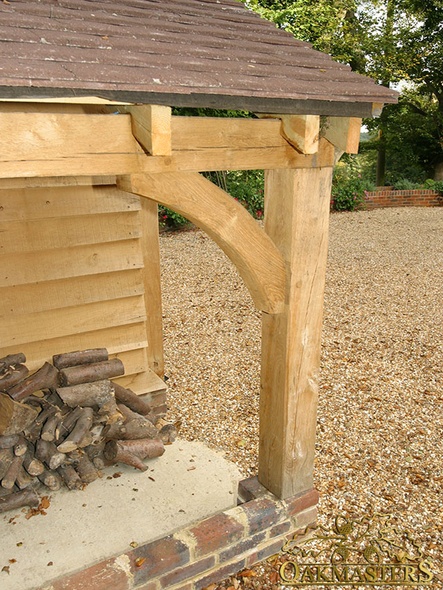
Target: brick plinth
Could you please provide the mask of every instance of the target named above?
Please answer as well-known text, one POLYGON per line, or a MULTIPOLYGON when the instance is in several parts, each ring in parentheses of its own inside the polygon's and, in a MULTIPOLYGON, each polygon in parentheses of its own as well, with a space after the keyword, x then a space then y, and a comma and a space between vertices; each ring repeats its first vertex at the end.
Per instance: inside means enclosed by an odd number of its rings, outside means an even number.
POLYGON ((443 205, 443 196, 435 191, 427 189, 399 190, 394 190, 390 187, 383 187, 375 191, 365 193, 364 205, 363 209, 370 210, 378 208, 397 207, 437 207, 443 205))
POLYGON ((158 590, 201 590, 213 582, 217 582, 280 551, 285 541, 297 531, 315 523, 318 493, 314 489, 284 501, 278 499, 257 482, 256 478, 251 478, 240 483, 240 497, 245 500, 243 504, 203 520, 164 538, 137 547, 122 554, 55 581, 44 589, 59 590, 158 590))

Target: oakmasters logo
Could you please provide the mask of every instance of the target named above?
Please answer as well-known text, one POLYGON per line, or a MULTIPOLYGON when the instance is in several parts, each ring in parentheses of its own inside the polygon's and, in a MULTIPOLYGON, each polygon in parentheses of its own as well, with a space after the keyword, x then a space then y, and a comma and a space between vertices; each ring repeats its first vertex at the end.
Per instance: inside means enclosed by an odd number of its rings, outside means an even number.
POLYGON ((393 525, 391 515, 376 514, 355 519, 350 519, 338 515, 330 528, 319 527, 307 536, 305 531, 301 539, 296 536, 281 548, 288 559, 282 563, 279 572, 283 584, 297 587, 310 586, 387 586, 408 587, 429 585, 433 578, 432 563, 423 553, 408 532, 401 531, 393 525))

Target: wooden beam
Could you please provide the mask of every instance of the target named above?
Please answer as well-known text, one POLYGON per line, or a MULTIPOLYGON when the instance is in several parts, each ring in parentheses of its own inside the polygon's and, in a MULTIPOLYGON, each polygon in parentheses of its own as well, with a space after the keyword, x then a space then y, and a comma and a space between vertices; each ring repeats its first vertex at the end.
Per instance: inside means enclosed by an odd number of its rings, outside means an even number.
POLYGON ((290 144, 303 154, 314 154, 318 151, 319 143, 320 119, 319 115, 302 115, 298 116, 286 115, 281 116, 282 126, 281 132, 290 144))
POLYGON ((299 153, 288 144, 282 147, 252 148, 223 147, 211 149, 192 150, 173 152, 172 156, 163 158, 149 157, 141 158, 140 163, 141 171, 149 174, 154 173, 184 171, 195 172, 225 170, 241 170, 299 168, 306 168, 328 166, 333 166, 335 157, 334 146, 324 139, 320 139, 318 153, 311 155, 304 155, 299 153))
POLYGON ((342 152, 354 154, 358 153, 362 120, 357 118, 343 117, 331 117, 327 119, 322 132, 322 136, 326 139, 342 152))
POLYGON ((288 269, 288 281, 284 311, 277 315, 262 314, 262 364, 260 410, 259 481, 279 498, 287 498, 313 488, 313 475, 316 419, 324 286, 328 240, 328 229, 332 167, 322 169, 269 171, 265 176, 265 229, 282 254, 288 269))
POLYGON ((136 139, 149 154, 156 156, 163 156, 171 154, 171 108, 167 106, 155 105, 139 105, 118 108, 121 113, 130 113, 132 122, 132 131, 136 139))
POLYGON ((223 117, 183 117, 173 116, 172 121, 172 144, 174 152, 187 151, 194 151, 223 148, 236 149, 258 149, 279 147, 284 148, 287 144, 280 132, 281 125, 278 119, 227 118, 223 117))
POLYGON ((250 121, 222 119, 213 127, 219 131, 208 135, 205 144, 215 147, 203 147, 203 120, 196 125, 200 132, 196 135, 197 139, 186 148, 185 139, 192 137, 192 127, 195 121, 190 117, 186 123, 180 122, 182 136, 173 131, 173 140, 181 149, 176 150, 169 156, 149 156, 142 149, 132 134, 131 118, 127 115, 2 112, 0 104, 0 178, 39 178, 52 177, 125 175, 139 172, 156 173, 179 171, 194 171, 293 168, 330 165, 333 154, 327 141, 321 142, 318 153, 311 155, 300 154, 275 133, 276 126, 267 121, 254 121, 253 128, 250 121), (254 130, 259 130, 257 137, 254 130))
POLYGON ((302 154, 314 154, 319 150, 320 117, 317 115, 302 115, 268 114, 259 114, 259 118, 272 118, 281 120, 280 129, 281 135, 287 142, 298 150, 302 154))
POLYGON ((121 189, 156 201, 178 212, 200 227, 221 247, 237 268, 251 294, 256 307, 271 314, 280 312, 283 307, 285 286, 285 268, 282 257, 272 241, 260 228, 256 222, 242 206, 225 192, 197 173, 166 173, 161 175, 140 174, 118 179, 118 185, 121 189))
POLYGON ((139 170, 139 156, 145 154, 132 135, 130 117, 105 115, 2 112, 0 108, 0 178, 56 176, 109 175, 139 170))

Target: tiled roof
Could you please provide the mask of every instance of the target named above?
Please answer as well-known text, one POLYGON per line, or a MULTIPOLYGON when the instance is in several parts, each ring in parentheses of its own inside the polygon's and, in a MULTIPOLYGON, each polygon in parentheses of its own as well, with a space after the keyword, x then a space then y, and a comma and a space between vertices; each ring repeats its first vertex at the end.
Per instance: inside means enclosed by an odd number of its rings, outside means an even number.
POLYGON ((199 106, 272 112, 360 115, 369 115, 372 103, 396 102, 396 93, 350 70, 348 66, 336 62, 246 9, 243 4, 234 0, 10 0, 0 4, 0 98, 90 96, 130 102, 165 104, 177 106, 199 106))

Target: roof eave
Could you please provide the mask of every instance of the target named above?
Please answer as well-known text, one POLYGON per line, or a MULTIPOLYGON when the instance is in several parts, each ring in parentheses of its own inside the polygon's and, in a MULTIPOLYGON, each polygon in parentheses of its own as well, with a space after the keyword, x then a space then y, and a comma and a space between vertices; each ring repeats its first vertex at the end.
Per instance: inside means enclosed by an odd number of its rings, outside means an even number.
POLYGON ((29 101, 49 99, 56 99, 60 102, 68 102, 74 98, 78 99, 92 97, 96 97, 105 101, 129 104, 155 104, 179 107, 208 108, 227 110, 243 110, 260 113, 298 114, 302 115, 309 114, 350 117, 359 117, 366 118, 376 116, 380 113, 384 104, 397 102, 396 93, 387 89, 386 95, 368 98, 363 97, 351 101, 287 98, 196 93, 171 93, 102 89, 75 89, 57 88, 0 86, 0 99, 29 101))

